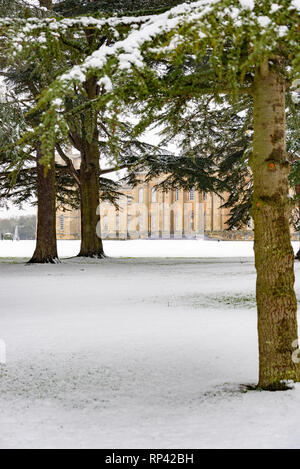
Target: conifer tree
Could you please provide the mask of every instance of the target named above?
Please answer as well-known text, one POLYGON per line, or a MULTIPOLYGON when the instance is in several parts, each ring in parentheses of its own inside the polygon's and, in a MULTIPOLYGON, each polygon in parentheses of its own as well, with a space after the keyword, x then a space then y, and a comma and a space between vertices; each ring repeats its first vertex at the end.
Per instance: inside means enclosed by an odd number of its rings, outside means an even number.
MULTIPOLYGON (((10 150, 5 151, 1 158, 3 164, 6 169, 2 174, 3 184, 1 189, 2 193, 9 195, 19 203, 23 202, 32 195, 32 191, 37 193, 38 202, 37 235, 36 248, 30 263, 57 262, 56 229, 55 194, 55 180, 54 157, 53 157, 50 170, 46 173, 43 166, 40 162, 43 158, 41 143, 36 140, 33 146, 34 156, 32 156, 32 151, 10 150), (36 161, 36 169, 30 168, 22 168, 23 163, 31 159, 36 161), (17 181, 19 189, 15 190, 11 188, 17 181), (19 190, 22 185, 26 187, 25 191, 19 190)), ((5 51, 6 42, 4 39, 1 54, 1 61, 3 65, 2 73, 11 86, 14 81, 20 93, 26 93, 26 98, 21 97, 20 101, 31 101, 34 106, 42 81, 41 76, 37 79, 38 60, 31 54, 32 63, 22 67, 17 61, 14 65, 9 64, 8 57, 5 51)), ((37 13, 41 18, 44 14, 37 8, 21 1, 3 2, 1 4, 1 16, 9 18, 13 23, 37 13)), ((6 122, 9 123, 9 117, 16 116, 14 112, 14 100, 18 100, 16 91, 14 99, 2 104, 2 117, 5 112, 5 107, 9 111, 5 118, 6 122)), ((40 6, 51 8, 52 3, 41 0, 40 6)), ((30 120, 32 125, 37 125, 37 116, 30 120)), ((15 134, 14 130, 7 138, 11 138, 15 134)), ((6 138, 2 131, 2 144, 6 138)))
MULTIPOLYGON (((117 108, 109 113, 105 102, 109 100, 109 81, 98 81, 96 77, 92 74, 84 80, 81 87, 75 86, 73 95, 69 97, 66 109, 66 122, 64 137, 66 142, 70 142, 81 154, 81 164, 80 171, 76 171, 71 161, 65 153, 63 157, 78 187, 80 193, 81 231, 81 247, 79 256, 86 257, 104 257, 102 241, 96 229, 99 219, 99 177, 112 171, 100 167, 100 158, 106 154, 111 160, 112 155, 118 154, 112 167, 116 170, 130 166, 131 172, 135 164, 141 165, 138 156, 149 152, 151 146, 140 142, 132 135, 130 122, 119 118, 117 108), (93 107, 85 105, 90 102, 94 102, 93 107)), ((116 41, 116 35, 125 37, 126 30, 135 26, 142 21, 125 15, 123 19, 101 20, 86 19, 80 23, 80 19, 76 22, 65 21, 61 22, 67 30, 62 34, 52 35, 49 48, 44 59, 44 65, 55 60, 60 63, 63 56, 66 63, 70 65, 81 61, 94 52, 116 41), (49 51, 54 52, 53 57, 49 51)), ((40 45, 41 57, 45 48, 44 44, 47 40, 42 25, 37 27, 41 33, 39 41, 40 45)), ((41 139, 48 141, 48 131, 41 132, 41 139)), ((29 46, 22 59, 32 53, 29 46)), ((55 104, 62 102, 59 98, 54 100, 55 104)), ((52 143, 56 145, 57 138, 53 138, 52 143)), ((48 166, 52 158, 49 152, 48 166)), ((49 110, 47 115, 51 116, 53 110, 49 110)), ((106 181, 106 193, 109 186, 106 181)))
MULTIPOLYGON (((268 1, 238 0, 223 0, 212 2, 202 0, 176 7, 169 12, 154 16, 137 31, 131 32, 126 39, 95 53, 80 65, 78 73, 87 74, 98 72, 99 78, 109 76, 116 88, 123 80, 134 79, 137 87, 140 83, 146 95, 145 83, 148 89, 155 89, 159 108, 161 96, 172 98, 188 93, 192 96, 229 94, 234 97, 242 93, 250 94, 253 98, 254 131, 252 156, 249 161, 253 177, 253 189, 251 213, 255 227, 255 263, 257 271, 257 291, 259 354, 259 386, 263 389, 274 390, 286 388, 288 380, 300 381, 299 365, 293 362, 292 356, 297 335, 296 300, 294 289, 293 250, 290 242, 289 225, 289 215, 291 207, 288 184, 289 165, 286 155, 286 131, 285 94, 288 87, 299 75, 300 54, 299 29, 299 2, 295 0, 280 0, 275 4, 268 1), (177 80, 176 67, 185 62, 187 56, 195 58, 200 69, 197 75, 186 72, 185 81, 177 80), (150 58, 173 65, 175 72, 165 87, 161 78, 165 68, 157 67, 151 70, 147 68, 150 58)), ((74 84, 74 69, 62 80, 56 81, 43 99, 44 103, 51 100, 55 94, 61 96, 74 84)), ((57 112, 53 122, 57 122, 57 112)))
MULTIPOLYGON (((28 263, 54 263, 58 262, 57 244, 56 235, 56 204, 55 161, 54 147, 52 150, 52 157, 49 161, 49 166, 46 172, 43 163, 43 153, 41 143, 37 141, 36 148, 37 192, 37 224, 36 247, 33 256, 28 263)), ((52 10, 52 0, 39 0, 40 6, 52 10)), ((39 90, 33 85, 31 91, 32 95, 36 99, 39 90)))
MULTIPOLYGON (((118 163, 113 165, 115 169, 127 167, 121 147, 127 147, 126 153, 128 154, 128 146, 135 146, 135 150, 139 145, 140 153, 144 150, 144 145, 141 145, 129 135, 129 123, 119 122, 116 114, 112 123, 108 123, 102 105, 99 110, 95 107, 81 110, 76 117, 71 112, 71 118, 68 123, 70 143, 81 153, 81 167, 76 181, 79 186, 80 193, 81 233, 81 240, 80 257, 104 257, 104 253, 102 241, 96 228, 99 221, 99 194, 100 190, 99 183, 99 178, 103 172, 100 166, 100 161, 103 157, 99 146, 101 138, 103 145, 105 136, 109 141, 108 146, 112 152, 118 144, 118 163), (123 141, 117 138, 116 131, 121 131, 123 141)), ((181 2, 174 0, 165 0, 161 2, 144 0, 124 1, 115 1, 107 2, 96 0, 88 2, 75 2, 71 0, 67 0, 58 3, 55 7, 55 11, 64 15, 91 14, 120 13, 127 15, 130 11, 137 15, 137 10, 154 9, 172 6, 181 2)), ((71 46, 71 54, 80 51, 75 60, 91 54, 107 44, 115 43, 115 36, 105 29, 99 33, 98 29, 86 28, 80 42, 73 39, 67 43, 71 46)), ((77 88, 78 97, 81 101, 95 101, 109 89, 109 82, 104 82, 100 87, 97 79, 91 74, 83 84, 83 96, 77 88)), ((131 161, 131 175, 133 165, 131 161)))

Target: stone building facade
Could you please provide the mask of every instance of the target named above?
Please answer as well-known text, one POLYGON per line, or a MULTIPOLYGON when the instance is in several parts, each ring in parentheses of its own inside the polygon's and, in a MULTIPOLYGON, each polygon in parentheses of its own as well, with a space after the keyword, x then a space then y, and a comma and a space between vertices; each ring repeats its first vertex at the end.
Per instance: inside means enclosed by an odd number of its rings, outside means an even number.
MULTIPOLYGON (((185 238, 196 239, 206 236, 221 239, 253 239, 252 226, 248 227, 243 231, 228 232, 226 224, 228 217, 228 210, 221 207, 224 202, 217 194, 199 192, 193 189, 186 191, 180 188, 164 192, 156 187, 161 180, 157 179, 150 182, 145 181, 135 187, 124 186, 122 192, 123 194, 119 201, 119 211, 111 203, 105 202, 100 203, 100 223, 97 230, 103 239, 168 239, 172 238, 177 239, 185 238)), ((58 239, 80 239, 80 211, 59 211, 57 215, 57 233, 58 239)), ((143 180, 143 174, 139 178, 143 180)))

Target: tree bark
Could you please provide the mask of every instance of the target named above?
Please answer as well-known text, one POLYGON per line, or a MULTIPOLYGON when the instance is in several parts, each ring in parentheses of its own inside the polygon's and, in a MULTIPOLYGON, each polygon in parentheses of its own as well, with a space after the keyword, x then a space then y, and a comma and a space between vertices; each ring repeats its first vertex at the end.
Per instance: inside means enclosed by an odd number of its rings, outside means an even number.
POLYGON ((40 145, 37 150, 37 194, 38 200, 37 223, 37 230, 36 249, 29 263, 58 263, 56 232, 56 199, 55 176, 55 167, 54 152, 50 168, 45 175, 45 166, 39 162, 43 156, 40 145))
POLYGON ((97 226, 100 221, 99 214, 99 201, 100 190, 99 181, 99 156, 98 143, 90 144, 86 143, 84 151, 81 154, 80 181, 81 220, 81 247, 79 257, 84 257, 101 258, 105 257, 103 249, 103 244, 98 231, 97 226))
POLYGON ((288 181, 289 165, 286 157, 285 126, 285 82, 277 72, 269 69, 267 63, 257 71, 254 82, 254 143, 253 154, 250 163, 254 179, 254 189, 252 205, 252 216, 254 220, 255 241, 254 246, 257 275, 256 294, 258 314, 259 368, 259 388, 270 390, 286 389, 286 380, 299 381, 300 373, 298 364, 294 363, 292 355, 295 350, 295 342, 298 336, 297 329, 297 304, 294 289, 294 255, 290 239, 289 214, 291 209, 288 194, 289 190, 288 181))
MULTIPOLYGON (((85 126, 83 126, 83 136, 81 139, 81 155, 80 178, 81 218, 81 247, 79 257, 105 258, 103 244, 98 227, 100 223, 100 212, 99 208, 100 198, 100 186, 99 182, 100 170, 100 154, 98 141, 99 137, 97 118, 97 111, 91 110, 89 115, 85 116, 85 126)), ((98 95, 99 91, 96 78, 92 77, 85 82, 85 88, 89 99, 93 99, 98 95)))

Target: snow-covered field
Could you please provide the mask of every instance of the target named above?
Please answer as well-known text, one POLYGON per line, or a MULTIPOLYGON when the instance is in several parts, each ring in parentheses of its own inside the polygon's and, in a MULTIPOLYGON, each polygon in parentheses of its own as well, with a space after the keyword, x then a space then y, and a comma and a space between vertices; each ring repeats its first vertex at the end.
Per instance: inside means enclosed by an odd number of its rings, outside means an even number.
MULTIPOLYGON (((7 364, 0 366, 0 448, 216 448, 300 448, 300 388, 297 384, 294 390, 276 393, 252 391, 245 392, 244 385, 257 383, 257 356, 256 315, 254 298, 255 272, 252 258, 245 258, 252 249, 252 243, 184 242, 152 241, 145 253, 139 245, 150 242, 106 242, 106 252, 112 256, 154 256, 155 242, 161 256, 170 257, 172 242, 175 249, 181 243, 183 253, 171 253, 183 257, 190 253, 190 258, 113 258, 86 263, 74 259, 65 260, 59 265, 25 265, 18 259, 0 262, 0 336, 7 345, 7 364)), ((296 262, 296 291, 300 299, 300 264, 296 262)), ((3 248, 8 243, 0 243, 0 256, 11 257, 13 252, 3 248)), ((29 256, 31 248, 24 250, 19 242, 21 256, 29 256)), ((74 243, 74 252, 61 250, 62 255, 70 256, 77 253, 74 243)))
MULTIPOLYGON (((248 257, 253 257, 253 242, 249 241, 236 241, 192 240, 131 240, 129 241, 104 241, 104 249, 107 256, 112 257, 154 257, 199 258, 248 257)), ((35 245, 35 241, 0 241, 0 258, 31 257, 34 251, 35 245)), ((58 241, 58 252, 60 257, 65 258, 75 256, 79 253, 80 241, 58 241)), ((300 246, 299 240, 292 243, 296 253, 300 246)))
MULTIPOLYGON (((253 256, 253 242, 232 242, 193 240, 131 240, 129 241, 104 241, 104 248, 107 256, 118 257, 201 257, 249 257, 253 256)), ((0 241, 0 257, 29 257, 33 254, 35 246, 35 241, 0 241)), ((58 252, 60 257, 72 257, 78 254, 80 246, 80 241, 58 241, 58 252)))

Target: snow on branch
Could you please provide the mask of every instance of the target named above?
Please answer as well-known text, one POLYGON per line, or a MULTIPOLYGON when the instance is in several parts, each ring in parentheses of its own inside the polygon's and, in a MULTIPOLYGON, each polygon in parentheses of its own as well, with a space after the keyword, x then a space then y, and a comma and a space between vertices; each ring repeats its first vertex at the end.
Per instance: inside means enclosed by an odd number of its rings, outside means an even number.
POLYGON ((157 52, 174 51, 174 47, 187 40, 180 30, 183 25, 188 25, 197 32, 198 39, 202 41, 205 48, 207 36, 212 37, 222 33, 231 21, 232 36, 241 35, 241 30, 245 27, 252 32, 253 40, 264 35, 283 38, 289 34, 289 26, 282 23, 282 19, 286 19, 286 15, 291 10, 300 11, 300 0, 284 1, 273 4, 268 14, 260 14, 260 8, 254 9, 255 4, 254 0, 225 1, 219 0, 200 0, 195 2, 182 4, 164 13, 145 18, 139 29, 133 29, 126 38, 111 45, 102 47, 86 58, 80 66, 77 65, 68 72, 62 75, 60 79, 65 85, 76 80, 83 82, 90 70, 102 71, 110 58, 115 57, 118 62, 119 70, 129 70, 133 67, 140 68, 144 67, 144 62, 142 50, 144 45, 171 32, 173 36, 172 41, 168 46, 156 48, 157 52), (209 31, 209 28, 215 26, 211 19, 213 14, 219 23, 216 31, 209 31))
POLYGON ((66 126, 64 119, 64 101, 66 96, 72 94, 75 84, 79 87, 92 75, 97 78, 99 85, 108 93, 113 93, 115 87, 120 86, 120 76, 123 81, 146 67, 147 58, 164 58, 176 61, 176 57, 184 60, 185 54, 203 59, 209 50, 211 64, 217 80, 233 87, 243 82, 246 75, 253 73, 254 69, 268 57, 271 61, 283 50, 286 58, 299 64, 300 47, 297 39, 300 7, 300 0, 279 0, 266 10, 263 2, 255 2, 251 0, 199 0, 194 2, 181 4, 161 14, 141 17, 116 17, 106 18, 80 17, 73 19, 56 20, 52 18, 46 19, 39 23, 31 18, 21 32, 21 40, 24 44, 31 36, 33 41, 48 41, 43 30, 35 37, 34 29, 47 26, 47 32, 60 35, 74 26, 81 28, 93 27, 98 28, 110 27, 115 41, 109 44, 104 43, 88 57, 82 57, 82 62, 75 65, 68 71, 57 78, 43 94, 39 104, 39 108, 48 108, 46 116, 41 126, 41 131, 53 127, 64 133, 66 126), (117 26, 125 23, 130 25, 124 39, 118 40, 117 26))
MULTIPOLYGON (((143 16, 135 17, 131 16, 117 17, 117 16, 98 18, 81 16, 76 18, 66 18, 60 19, 52 17, 44 18, 40 18, 32 17, 25 20, 17 18, 0 18, 0 28, 6 28, 6 33, 12 35, 14 44, 19 44, 16 48, 18 52, 21 52, 23 46, 28 46, 29 43, 33 44, 38 43, 46 43, 46 34, 55 38, 62 38, 69 30, 73 29, 82 30, 90 28, 101 30, 102 28, 107 27, 114 29, 121 25, 138 25, 145 22, 151 18, 150 16, 143 16)), ((115 37, 118 38, 118 33, 115 29, 115 37)))

